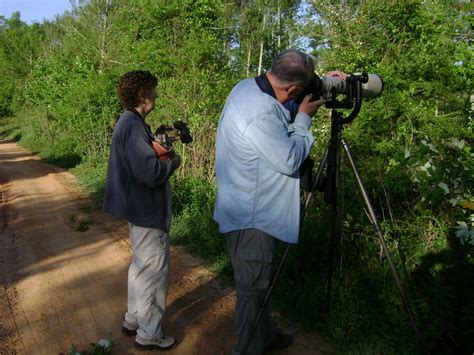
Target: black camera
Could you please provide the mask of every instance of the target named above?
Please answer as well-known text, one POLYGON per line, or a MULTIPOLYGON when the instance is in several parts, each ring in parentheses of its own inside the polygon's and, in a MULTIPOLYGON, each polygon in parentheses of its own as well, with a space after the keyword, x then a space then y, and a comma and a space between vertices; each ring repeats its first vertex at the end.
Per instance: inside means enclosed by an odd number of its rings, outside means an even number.
POLYGON ((187 144, 192 142, 193 140, 188 127, 185 122, 179 121, 173 122, 173 127, 166 125, 161 125, 156 129, 155 134, 155 140, 165 148, 170 150, 174 141, 180 140, 183 144, 187 144))

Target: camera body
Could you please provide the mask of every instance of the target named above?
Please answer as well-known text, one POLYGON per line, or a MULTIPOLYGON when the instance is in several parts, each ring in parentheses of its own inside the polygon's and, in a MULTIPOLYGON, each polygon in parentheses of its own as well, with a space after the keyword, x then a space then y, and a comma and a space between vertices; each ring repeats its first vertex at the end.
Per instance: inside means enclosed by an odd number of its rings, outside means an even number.
POLYGON ((172 146, 174 142, 180 140, 183 144, 187 144, 192 142, 193 140, 188 127, 185 122, 179 121, 173 122, 173 126, 165 125, 161 125, 156 129, 155 134, 155 140, 151 142, 153 147, 159 159, 162 160, 170 159, 173 154, 172 146))

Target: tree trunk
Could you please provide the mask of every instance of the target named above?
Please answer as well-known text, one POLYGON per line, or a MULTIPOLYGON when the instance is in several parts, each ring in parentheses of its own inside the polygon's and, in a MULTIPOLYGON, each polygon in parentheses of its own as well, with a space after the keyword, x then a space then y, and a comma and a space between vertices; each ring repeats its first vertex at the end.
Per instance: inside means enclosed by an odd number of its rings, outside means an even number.
MULTIPOLYGON (((105 62, 106 58, 106 41, 107 37, 108 17, 109 9, 111 5, 111 0, 104 0, 105 4, 105 8, 103 12, 99 14, 99 19, 101 18, 103 22, 102 21, 102 26, 101 30, 102 34, 99 52, 100 52, 100 56, 99 73, 101 73, 104 67, 105 62)), ((100 7, 99 10, 100 12, 100 7)))
POLYGON ((281 50, 281 13, 280 4, 280 0, 278 0, 277 3, 277 49, 279 53, 281 50))
POLYGON ((249 77, 250 75, 250 68, 251 52, 251 44, 249 44, 248 49, 247 61, 246 70, 246 76, 249 77))
POLYGON ((287 19, 285 26, 286 27, 287 39, 287 48, 291 48, 292 44, 292 39, 290 30, 289 25, 289 18, 290 20, 292 16, 291 13, 291 9, 289 9, 287 19))
POLYGON ((265 18, 265 13, 264 11, 263 15, 262 34, 260 46, 259 64, 258 69, 258 75, 260 75, 262 70, 263 55, 264 43, 264 34, 265 24, 266 16, 265 18))

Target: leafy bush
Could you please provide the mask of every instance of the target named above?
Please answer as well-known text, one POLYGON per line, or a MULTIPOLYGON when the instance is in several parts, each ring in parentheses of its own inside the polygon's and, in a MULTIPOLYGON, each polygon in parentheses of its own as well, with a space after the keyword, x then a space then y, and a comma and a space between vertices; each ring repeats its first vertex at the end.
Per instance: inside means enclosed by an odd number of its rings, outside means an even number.
POLYGON ((197 178, 189 177, 185 179, 175 180, 173 215, 174 221, 172 227, 172 240, 182 244, 186 244, 189 250, 206 259, 220 264, 222 259, 226 258, 225 240, 223 236, 219 236, 217 224, 212 219, 215 188, 209 183, 197 178))

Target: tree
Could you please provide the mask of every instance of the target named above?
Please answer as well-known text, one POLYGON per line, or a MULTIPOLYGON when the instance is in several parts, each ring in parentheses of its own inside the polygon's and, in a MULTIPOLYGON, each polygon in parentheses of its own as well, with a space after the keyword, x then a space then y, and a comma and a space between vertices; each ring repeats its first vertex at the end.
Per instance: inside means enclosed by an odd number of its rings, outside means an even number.
POLYGON ((11 16, 9 20, 2 16, 0 18, 0 76, 4 79, 0 91, 0 116, 11 114, 12 110, 11 104, 14 96, 17 83, 27 76, 34 64, 34 60, 39 54, 45 35, 43 28, 37 24, 29 26, 25 23, 21 21, 19 12, 15 12, 11 16))

